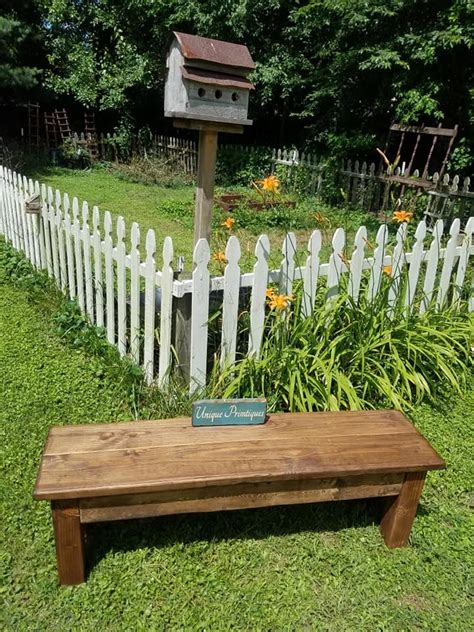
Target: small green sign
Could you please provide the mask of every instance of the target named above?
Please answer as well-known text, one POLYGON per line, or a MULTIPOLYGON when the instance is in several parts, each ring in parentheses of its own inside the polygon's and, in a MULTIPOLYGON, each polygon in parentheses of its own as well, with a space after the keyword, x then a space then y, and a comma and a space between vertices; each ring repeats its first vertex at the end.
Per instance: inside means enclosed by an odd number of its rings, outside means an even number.
POLYGON ((192 414, 192 426, 250 425, 265 424, 266 416, 266 399, 262 398, 254 399, 238 399, 216 400, 201 400, 193 403, 192 414))

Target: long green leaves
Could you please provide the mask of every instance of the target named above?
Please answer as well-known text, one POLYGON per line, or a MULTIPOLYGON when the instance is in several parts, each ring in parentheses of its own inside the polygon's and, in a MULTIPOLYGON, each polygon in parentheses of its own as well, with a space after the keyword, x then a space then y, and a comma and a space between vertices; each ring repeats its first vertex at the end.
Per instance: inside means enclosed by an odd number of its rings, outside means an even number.
POLYGON ((272 410, 307 411, 373 408, 387 406, 406 410, 425 399, 432 399, 436 394, 453 389, 461 391, 472 363, 471 352, 474 320, 463 307, 447 308, 440 311, 430 308, 421 317, 416 311, 409 315, 401 301, 392 317, 387 316, 386 286, 373 303, 364 298, 356 305, 345 292, 328 304, 322 292, 310 317, 303 318, 298 297, 291 312, 284 316, 273 311, 268 313, 266 333, 259 358, 247 357, 240 359, 232 369, 216 377, 213 386, 213 395, 227 397, 265 396, 272 410))

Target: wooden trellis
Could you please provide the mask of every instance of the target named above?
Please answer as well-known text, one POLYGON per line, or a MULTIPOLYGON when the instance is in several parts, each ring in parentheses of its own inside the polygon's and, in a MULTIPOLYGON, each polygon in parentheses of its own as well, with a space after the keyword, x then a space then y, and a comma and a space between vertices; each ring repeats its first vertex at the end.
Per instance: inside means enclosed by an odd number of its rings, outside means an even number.
MULTIPOLYGON (((395 182, 402 185, 402 194, 405 187, 410 187, 420 189, 427 189, 432 187, 432 183, 428 178, 429 171, 437 171, 441 178, 444 174, 454 141, 458 132, 458 124, 451 128, 443 128, 440 123, 437 127, 421 126, 416 127, 400 125, 394 123, 390 127, 384 152, 390 162, 394 163, 399 155, 399 163, 401 170, 400 174, 390 173, 384 176, 389 182, 395 182), (416 168, 418 172, 418 177, 414 178, 412 172, 416 168), (426 142, 422 139, 431 139, 431 142, 426 142)), ((384 163, 380 162, 379 174, 384 170, 384 163)))

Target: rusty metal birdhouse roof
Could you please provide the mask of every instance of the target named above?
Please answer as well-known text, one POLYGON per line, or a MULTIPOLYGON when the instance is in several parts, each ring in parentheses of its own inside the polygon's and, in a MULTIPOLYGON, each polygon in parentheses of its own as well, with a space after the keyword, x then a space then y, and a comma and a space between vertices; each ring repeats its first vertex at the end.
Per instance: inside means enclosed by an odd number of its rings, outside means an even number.
POLYGON ((185 59, 191 61, 201 61, 231 67, 245 69, 249 71, 255 69, 255 64, 247 47, 242 45, 178 32, 174 32, 182 53, 185 59))

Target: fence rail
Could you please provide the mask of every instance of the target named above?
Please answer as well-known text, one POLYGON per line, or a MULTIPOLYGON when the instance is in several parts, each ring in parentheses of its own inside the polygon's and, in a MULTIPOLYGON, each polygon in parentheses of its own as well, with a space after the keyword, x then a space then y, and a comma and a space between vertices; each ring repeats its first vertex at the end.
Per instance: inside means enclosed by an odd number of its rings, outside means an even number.
MULTIPOLYGON (((221 367, 232 365, 242 350, 238 347, 241 288, 247 288, 250 325, 245 344, 245 353, 258 355, 262 346, 267 310, 266 292, 269 284, 277 284, 279 293, 291 295, 295 281, 301 281, 303 293, 303 315, 310 316, 321 279, 325 277, 326 301, 339 294, 342 278, 346 276, 349 293, 356 302, 364 291, 371 301, 380 290, 384 266, 390 266, 393 280, 388 301, 388 310, 402 291, 407 310, 425 311, 433 301, 438 307, 458 301, 469 283, 472 288, 472 268, 474 217, 469 218, 462 231, 459 217, 452 222, 446 244, 443 240, 443 221, 438 219, 430 235, 424 220, 417 226, 411 250, 407 246, 406 224, 401 224, 392 245, 386 224, 380 226, 373 247, 369 244, 365 227, 361 226, 355 236, 350 259, 344 230, 340 227, 333 233, 331 254, 326 262, 321 261, 322 234, 317 229, 309 237, 304 265, 298 265, 296 236, 288 232, 283 242, 281 266, 275 270, 269 270, 270 241, 264 234, 256 241, 254 271, 243 274, 240 267, 241 249, 238 239, 232 235, 227 243, 225 272, 222 276, 211 276, 209 270, 211 255, 207 240, 200 240, 194 250, 192 279, 175 280, 173 268, 173 241, 166 236, 160 255, 156 251, 156 232, 151 228, 143 237, 137 223, 133 222, 128 233, 123 217, 114 220, 107 210, 102 217, 98 209, 64 195, 0 166, 0 234, 27 257, 36 269, 45 270, 61 290, 74 299, 92 324, 105 328, 108 341, 116 346, 122 356, 128 355, 143 368, 147 383, 167 384, 172 362, 172 348, 176 343, 174 321, 180 298, 190 296, 189 386, 192 392, 205 384, 208 376, 209 338, 209 316, 215 308, 215 292, 221 309, 219 353, 221 367), (403 269, 408 273, 408 287, 397 282, 403 269), (33 209, 35 195, 39 200, 39 213, 25 212, 33 209), (139 253, 144 236, 145 257, 139 253), (364 274, 368 283, 361 284, 364 274), (422 300, 414 300, 418 292, 422 300)), ((471 294, 468 308, 474 312, 474 298, 471 294)))

